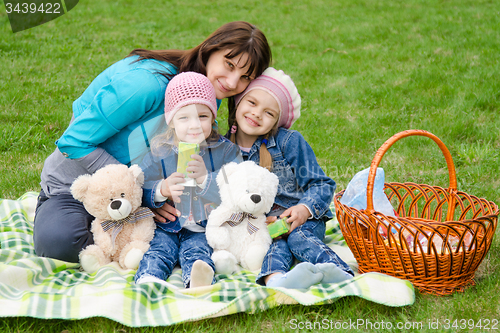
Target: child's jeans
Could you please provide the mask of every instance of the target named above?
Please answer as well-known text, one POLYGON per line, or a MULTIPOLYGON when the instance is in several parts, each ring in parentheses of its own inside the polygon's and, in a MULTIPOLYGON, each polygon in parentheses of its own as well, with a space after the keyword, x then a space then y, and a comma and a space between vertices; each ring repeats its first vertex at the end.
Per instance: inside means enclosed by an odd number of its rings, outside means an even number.
POLYGON ((162 229, 158 222, 154 237, 150 244, 149 250, 145 253, 135 276, 135 281, 145 275, 149 275, 165 280, 170 276, 176 264, 179 262, 182 270, 182 277, 185 287, 189 286, 193 263, 197 260, 201 260, 210 265, 215 272, 215 266, 211 258, 213 250, 208 244, 204 232, 193 232, 183 228, 177 233, 168 232, 162 229))
POLYGON ((321 220, 316 220, 312 219, 307 221, 302 225, 292 231, 286 240, 282 239, 274 240, 264 259, 262 267, 256 282, 261 285, 265 285, 264 278, 269 275, 275 273, 284 273, 288 272, 293 264, 293 256, 302 262, 309 262, 313 264, 322 263, 333 263, 346 272, 354 276, 354 272, 350 268, 335 252, 322 241, 325 235, 325 222, 321 220))

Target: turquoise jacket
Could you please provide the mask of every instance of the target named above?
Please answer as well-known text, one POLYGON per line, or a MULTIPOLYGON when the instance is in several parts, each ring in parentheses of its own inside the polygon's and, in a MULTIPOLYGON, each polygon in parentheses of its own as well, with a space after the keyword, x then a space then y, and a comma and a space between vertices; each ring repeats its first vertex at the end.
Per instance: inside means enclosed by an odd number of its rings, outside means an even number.
POLYGON ((98 147, 102 148, 120 162, 124 164, 129 164, 135 160, 139 162, 144 152, 144 148, 149 148, 149 140, 166 124, 163 117, 164 111, 164 93, 169 80, 158 72, 176 74, 176 68, 168 63, 150 59, 134 62, 139 56, 132 56, 124 59, 114 64, 98 75, 86 90, 73 104, 73 120, 56 144, 63 156, 73 159, 77 159, 88 155, 98 147))
POLYGON ((73 116, 71 122, 66 130, 56 143, 57 148, 45 161, 41 176, 41 186, 45 194, 49 197, 60 194, 69 194, 71 185, 76 178, 83 174, 91 174, 106 165, 120 163, 128 165, 139 164, 150 149, 149 145, 152 138, 166 130, 164 111, 165 90, 169 81, 162 73, 177 74, 177 69, 169 63, 148 59, 137 61, 138 56, 132 56, 117 62, 98 75, 84 92, 73 104, 73 116))

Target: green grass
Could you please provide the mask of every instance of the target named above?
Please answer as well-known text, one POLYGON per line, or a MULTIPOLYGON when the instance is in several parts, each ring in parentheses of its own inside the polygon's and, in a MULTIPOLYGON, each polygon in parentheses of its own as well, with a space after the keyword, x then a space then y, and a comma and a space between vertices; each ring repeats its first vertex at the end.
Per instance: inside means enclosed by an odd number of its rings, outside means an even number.
MULTIPOLYGON (((0 197, 14 199, 26 192, 39 190, 39 176, 45 159, 54 149, 54 142, 63 132, 71 117, 71 104, 100 72, 135 48, 161 49, 193 47, 219 26, 229 21, 242 20, 253 22, 264 31, 272 47, 275 67, 282 69, 294 79, 303 99, 302 116, 293 128, 301 131, 313 148, 326 172, 344 189, 353 175, 369 165, 377 149, 393 134, 410 128, 425 129, 437 135, 448 147, 456 165, 459 190, 500 203, 500 121, 498 116, 500 103, 500 4, 493 0, 406 1, 382 0, 227 1, 136 1, 126 0, 110 1, 83 0, 68 14, 39 27, 13 34, 3 8, 0 18, 0 197)), ((494 243, 477 274, 478 285, 461 294, 439 297, 418 294, 414 306, 402 308, 390 308, 352 297, 345 298, 331 305, 314 307, 284 306, 254 315, 240 314, 169 327, 132 329, 102 318, 73 321, 20 318, 1 318, 0 327, 1 332, 145 332, 195 331, 206 332, 234 331, 241 332, 293 331, 290 320, 315 322, 325 319, 341 322, 362 319, 374 322, 422 322, 423 329, 409 329, 404 332, 438 331, 429 328, 429 321, 464 319, 500 319, 500 242, 497 234, 494 243)), ((396 143, 385 155, 381 164, 386 174, 386 181, 410 181, 446 187, 449 181, 445 162, 438 147, 428 138, 412 137, 396 143)), ((449 332, 462 331, 451 327, 449 332)), ((360 331, 381 331, 374 328, 360 331)))

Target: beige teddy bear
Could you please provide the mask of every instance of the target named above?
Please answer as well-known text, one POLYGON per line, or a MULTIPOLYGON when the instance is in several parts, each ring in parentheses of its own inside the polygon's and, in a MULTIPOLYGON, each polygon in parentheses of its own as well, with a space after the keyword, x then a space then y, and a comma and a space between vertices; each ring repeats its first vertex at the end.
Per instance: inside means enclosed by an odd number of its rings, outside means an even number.
POLYGON ((153 213, 147 208, 141 207, 142 197, 142 187, 144 180, 143 172, 139 166, 133 164, 130 168, 125 165, 115 164, 103 167, 92 175, 82 175, 75 180, 71 187, 71 192, 75 199, 81 201, 88 212, 96 218, 92 223, 91 230, 94 236, 94 244, 88 246, 80 252, 79 256, 82 267, 86 272, 93 273, 100 267, 113 261, 118 262, 122 269, 136 269, 144 254, 149 248, 149 243, 153 238, 156 225, 153 219, 153 213))

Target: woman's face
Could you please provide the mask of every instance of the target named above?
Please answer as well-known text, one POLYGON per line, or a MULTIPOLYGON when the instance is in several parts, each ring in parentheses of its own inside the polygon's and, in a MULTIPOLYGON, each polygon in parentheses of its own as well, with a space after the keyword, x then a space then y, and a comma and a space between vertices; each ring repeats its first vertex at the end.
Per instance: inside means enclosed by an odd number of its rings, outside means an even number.
POLYGON ((230 97, 243 92, 254 77, 251 77, 247 74, 249 69, 248 54, 243 53, 231 59, 225 57, 231 50, 220 50, 211 54, 206 65, 207 78, 210 80, 215 89, 217 99, 222 99, 230 97))

